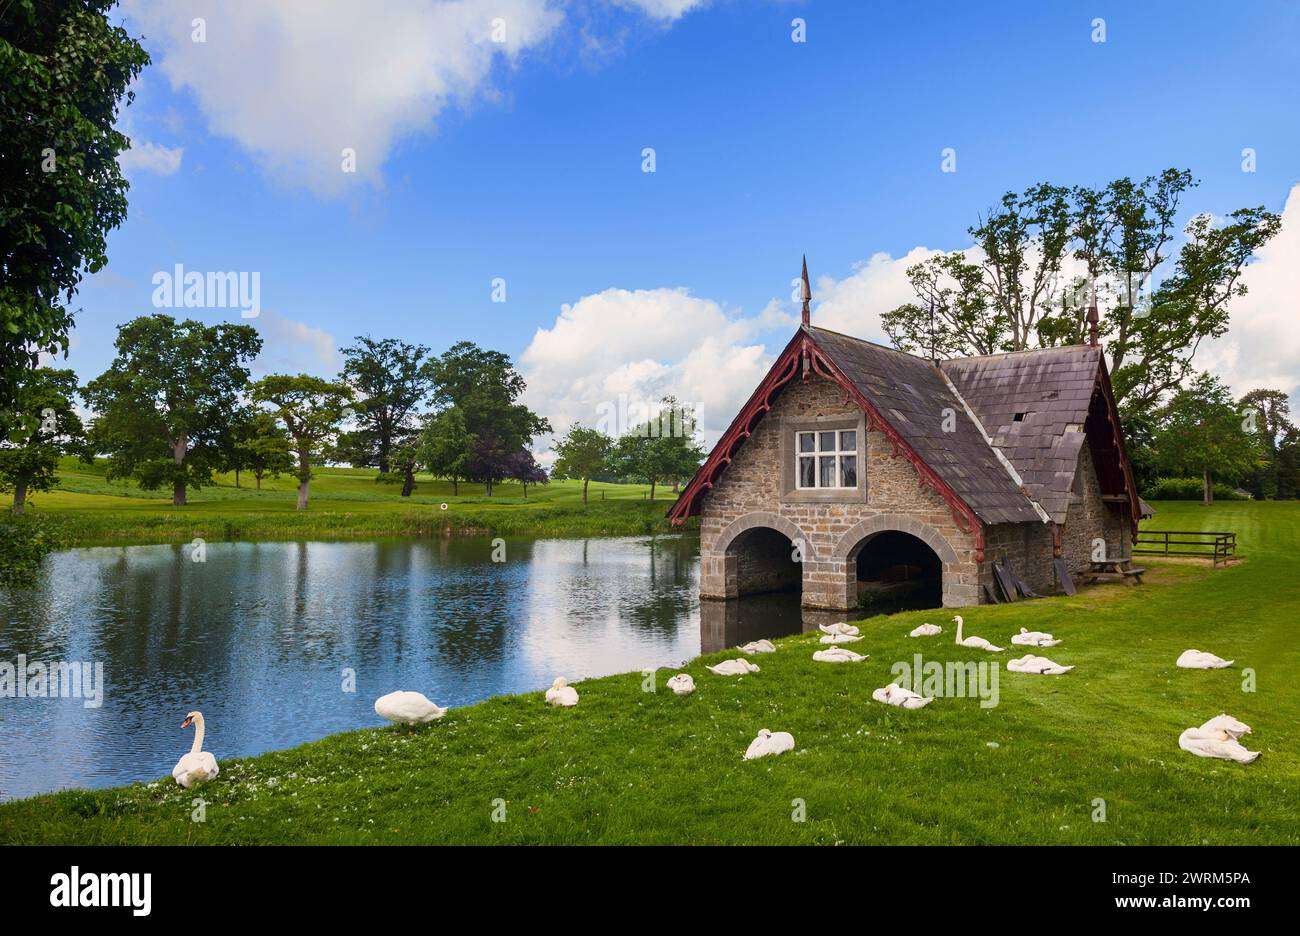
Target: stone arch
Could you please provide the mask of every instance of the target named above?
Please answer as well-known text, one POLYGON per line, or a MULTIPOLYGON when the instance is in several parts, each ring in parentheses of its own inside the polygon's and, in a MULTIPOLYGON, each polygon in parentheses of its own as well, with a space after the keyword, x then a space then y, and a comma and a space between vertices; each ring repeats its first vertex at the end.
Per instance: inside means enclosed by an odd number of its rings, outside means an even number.
POLYGON ((775 513, 767 511, 755 511, 743 515, 730 523, 719 535, 713 546, 713 553, 718 554, 726 554, 738 536, 749 530, 762 527, 773 529, 781 533, 793 542, 797 540, 802 541, 805 561, 816 560, 815 549, 812 541, 796 523, 775 513))
POLYGON ((859 546, 873 534, 886 531, 896 531, 910 534, 921 540, 934 551, 946 569, 957 563, 958 559, 955 551, 942 533, 907 513, 884 513, 860 521, 842 535, 829 557, 834 560, 847 560, 854 557, 859 546))

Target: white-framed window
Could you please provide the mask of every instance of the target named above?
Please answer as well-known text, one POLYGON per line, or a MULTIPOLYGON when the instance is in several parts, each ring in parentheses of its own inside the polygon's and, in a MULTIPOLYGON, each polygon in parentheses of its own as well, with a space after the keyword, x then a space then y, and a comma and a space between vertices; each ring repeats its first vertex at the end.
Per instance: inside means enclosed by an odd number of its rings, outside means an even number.
POLYGON ((857 487, 859 471, 856 430, 817 430, 795 432, 796 489, 853 489, 857 487))

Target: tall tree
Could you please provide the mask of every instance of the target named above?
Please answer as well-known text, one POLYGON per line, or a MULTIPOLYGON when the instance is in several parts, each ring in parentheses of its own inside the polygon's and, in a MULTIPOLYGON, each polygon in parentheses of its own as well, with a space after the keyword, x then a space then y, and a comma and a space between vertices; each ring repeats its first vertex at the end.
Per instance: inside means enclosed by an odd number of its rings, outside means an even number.
POLYGON ((389 473, 394 449, 412 442, 420 431, 416 410, 432 391, 432 377, 427 357, 429 349, 422 345, 413 345, 391 338, 376 341, 368 336, 357 336, 355 345, 342 349, 344 360, 342 378, 352 389, 363 408, 357 417, 359 428, 340 437, 338 457, 357 467, 377 467, 381 473, 389 473))
POLYGON ((1231 481, 1239 480, 1267 459, 1258 435, 1249 431, 1228 389, 1213 375, 1202 373, 1173 396, 1165 410, 1163 424, 1154 441, 1160 468, 1175 475, 1200 475, 1203 482, 1203 500, 1206 505, 1213 503, 1213 483, 1216 475, 1231 481))
POLYGON ((250 376, 246 366, 260 351, 263 342, 254 327, 240 324, 205 325, 193 319, 179 322, 169 315, 158 314, 134 319, 118 328, 117 354, 108 371, 89 382, 83 395, 96 415, 90 437, 96 451, 109 455, 109 477, 136 476, 142 489, 156 489, 170 483, 175 506, 185 505, 187 490, 211 483, 211 473, 221 465, 223 444, 250 376))
POLYGON ((22 514, 28 492, 51 490, 58 484, 57 470, 60 457, 84 454, 86 442, 82 422, 74 407, 77 384, 76 373, 69 369, 36 368, 27 371, 16 392, 20 412, 30 414, 34 418, 11 421, 14 427, 11 435, 0 441, 0 490, 13 491, 11 513, 22 514))
POLYGON ((545 484, 550 481, 546 471, 537 463, 533 453, 527 450, 520 450, 508 458, 506 474, 507 479, 520 482, 523 490, 523 496, 527 499, 528 485, 533 484, 545 484))
POLYGON ((435 477, 450 480, 457 495, 459 482, 468 478, 468 461, 475 439, 467 430, 463 411, 454 406, 426 418, 418 442, 418 461, 435 477))
POLYGON ((1198 184, 1187 170, 1168 169, 1139 183, 1124 177, 1098 189, 1037 184, 1022 194, 1006 193, 998 207, 970 228, 976 250, 941 254, 907 269, 916 299, 881 316, 889 339, 900 349, 941 356, 979 355, 1084 341, 1087 333, 1085 311, 1095 288, 1116 396, 1129 412, 1156 406, 1193 374, 1193 358, 1203 340, 1221 335, 1228 328, 1230 299, 1245 292, 1240 275, 1255 254, 1280 229, 1280 217, 1259 207, 1235 210, 1219 225, 1207 215, 1194 215, 1182 230, 1184 240, 1175 255, 1176 218, 1182 197, 1198 184), (1168 275, 1156 285, 1155 272, 1169 260, 1175 261, 1168 275))
POLYGON ((429 369, 434 385, 434 403, 439 410, 455 405, 462 412, 467 432, 480 438, 490 431, 495 439, 494 446, 512 452, 529 447, 536 436, 550 431, 550 424, 518 401, 526 388, 524 379, 514 368, 508 356, 500 352, 481 349, 472 342, 459 342, 430 363, 429 369))
MULTIPOLYGON (((107 262, 106 235, 127 217, 126 184, 116 158, 130 146, 127 138, 115 129, 121 100, 132 101, 129 87, 149 60, 139 42, 107 18, 115 0, 66 0, 62 3, 12 0, 0 5, 0 197, 0 413, 19 413, 14 396, 25 371, 37 365, 38 352, 66 352, 73 316, 65 304, 72 301, 83 274, 100 270, 107 262)), ((0 433, 7 436, 16 427, 2 426, 0 433)), ((30 420, 20 430, 33 430, 30 420)))
POLYGON ((347 385, 304 374, 296 375, 268 375, 252 386, 252 398, 255 402, 268 405, 284 425, 292 441, 292 448, 297 460, 298 495, 296 508, 300 510, 308 509, 310 481, 313 477, 312 466, 323 462, 329 453, 339 425, 352 398, 352 391, 347 385))
POLYGON ((230 457, 230 467, 249 471, 254 475, 256 489, 260 491, 264 477, 276 478, 293 470, 294 460, 289 437, 275 416, 262 410, 253 410, 245 421, 241 422, 233 439, 233 451, 230 457))
POLYGON ((586 428, 575 422, 564 437, 555 443, 554 447, 557 457, 552 467, 551 478, 583 480, 583 504, 588 503, 588 487, 591 478, 601 473, 607 466, 613 444, 609 437, 596 429, 586 428))
POLYGON ((1297 430, 1290 418, 1288 394, 1280 390, 1258 389, 1249 392, 1242 397, 1238 406, 1248 415, 1254 413, 1254 420, 1248 419, 1247 428, 1257 432, 1261 443, 1265 450, 1267 463, 1254 471, 1245 486, 1258 498, 1276 498, 1283 484, 1280 447, 1286 438, 1297 430))
POLYGON ((635 427, 616 442, 607 463, 615 476, 623 480, 637 480, 651 484, 650 499, 654 499, 657 484, 661 481, 678 480, 693 474, 703 456, 703 448, 694 440, 695 422, 693 413, 670 395, 662 400, 663 407, 655 417, 635 427))

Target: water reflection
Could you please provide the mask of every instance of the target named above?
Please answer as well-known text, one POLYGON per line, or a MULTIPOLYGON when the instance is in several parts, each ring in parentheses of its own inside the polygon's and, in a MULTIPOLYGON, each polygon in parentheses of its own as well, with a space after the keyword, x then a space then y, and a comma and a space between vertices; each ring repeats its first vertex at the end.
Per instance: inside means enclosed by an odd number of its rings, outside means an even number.
POLYGON ((442 705, 461 706, 498 694, 540 690, 560 673, 574 679, 681 664, 701 653, 816 626, 791 596, 758 596, 729 603, 698 601, 698 539, 685 537, 506 540, 506 562, 492 562, 492 540, 481 538, 349 542, 209 543, 206 562, 193 563, 187 546, 139 546, 71 550, 51 557, 43 581, 33 590, 0 594, 0 661, 100 661, 107 684, 102 708, 86 709, 75 699, 0 699, 0 799, 70 786, 105 786, 164 776, 187 747, 189 737, 177 728, 186 711, 199 707, 209 723, 207 747, 221 759, 286 747, 346 729, 381 724, 371 707, 376 696, 398 687, 420 690, 442 705), (345 671, 355 671, 356 692, 344 692, 345 671))

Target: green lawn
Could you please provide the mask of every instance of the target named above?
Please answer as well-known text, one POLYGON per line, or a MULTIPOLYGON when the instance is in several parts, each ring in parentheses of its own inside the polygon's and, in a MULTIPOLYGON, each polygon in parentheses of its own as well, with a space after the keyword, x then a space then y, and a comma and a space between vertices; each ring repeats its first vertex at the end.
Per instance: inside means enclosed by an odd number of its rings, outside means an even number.
POLYGON ((659 486, 651 503, 648 485, 591 482, 588 505, 582 505, 581 482, 561 481, 530 487, 526 497, 518 483, 497 484, 493 497, 487 497, 481 484, 461 484, 457 495, 452 484, 421 476, 412 497, 401 498, 398 486, 375 483, 376 472, 367 469, 321 468, 312 482, 309 510, 296 511, 296 481, 288 476, 264 480, 261 492, 246 473, 236 488, 233 475, 219 475, 217 485, 190 492, 186 507, 172 507, 170 491, 141 491, 132 481, 106 481, 102 463, 90 466, 65 458, 57 490, 31 496, 31 510, 60 518, 74 545, 128 542, 186 542, 197 536, 212 539, 322 538, 490 531, 505 534, 585 535, 640 534, 668 529, 664 515, 676 496, 669 486, 659 486))
POLYGON ((411 734, 392 729, 356 731, 287 751, 222 764, 221 777, 200 791, 183 791, 170 780, 98 792, 70 792, 0 805, 0 841, 88 843, 454 842, 459 843, 1300 843, 1300 645, 1294 632, 1300 589, 1296 568, 1300 503, 1226 503, 1208 510, 1192 503, 1161 503, 1153 528, 1236 530, 1245 561, 1213 572, 1203 563, 1151 563, 1147 585, 1085 588, 1079 596, 968 610, 967 630, 1000 643, 1022 626, 1053 631, 1065 644, 1038 652, 1078 668, 1062 678, 1000 673, 1000 706, 983 710, 976 699, 939 699, 921 711, 905 711, 873 703, 869 693, 889 681, 890 664, 921 652, 938 660, 1005 660, 1010 657, 954 647, 948 615, 937 612, 871 618, 854 649, 871 657, 858 664, 814 664, 812 634, 780 640, 778 653, 756 658, 763 671, 738 679, 713 676, 703 665, 736 654, 733 650, 688 664, 699 689, 687 698, 665 692, 643 693, 639 673, 582 682, 576 710, 544 706, 540 693, 491 699, 411 734), (1179 732, 1225 710, 1255 727, 1247 746, 1264 754, 1251 766, 1196 758, 1177 749, 1179 732), (1185 671, 1173 666, 1179 652, 1192 647, 1234 658, 1257 672, 1258 692, 1243 693, 1241 670, 1185 671), (745 763, 740 755, 762 727, 793 732, 796 752, 745 763), (906 632, 925 619, 944 622, 942 637, 911 640, 906 632), (191 822, 192 800, 201 793, 209 804, 204 823, 191 822), (1106 822, 1091 821, 1098 800, 1105 800, 1106 822), (806 804, 806 822, 792 821, 797 800, 806 804), (498 802, 506 802, 506 822, 491 821, 498 802))

